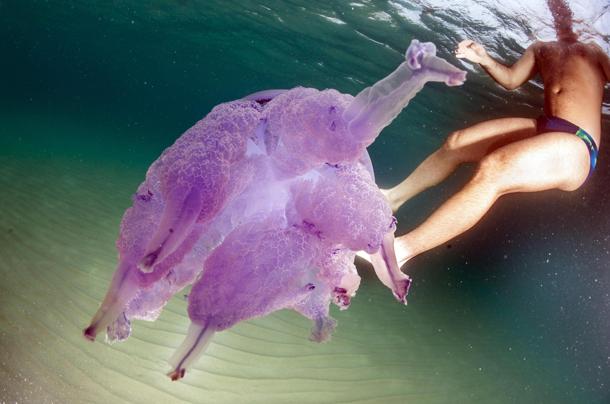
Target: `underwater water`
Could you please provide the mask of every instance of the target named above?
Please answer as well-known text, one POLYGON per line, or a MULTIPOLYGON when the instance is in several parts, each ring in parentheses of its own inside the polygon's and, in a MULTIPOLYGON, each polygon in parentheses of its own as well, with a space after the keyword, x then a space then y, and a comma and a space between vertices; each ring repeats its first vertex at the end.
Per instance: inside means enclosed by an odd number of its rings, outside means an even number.
MULTIPOLYGON (((217 334, 204 355, 180 382, 169 381, 167 359, 181 342, 189 324, 184 294, 176 295, 155 323, 135 321, 132 338, 120 344, 88 343, 81 333, 102 299, 117 261, 114 243, 122 215, 152 161, 183 132, 217 105, 263 89, 305 86, 354 94, 388 74, 400 63, 411 38, 435 42, 440 56, 469 71, 467 82, 457 89, 429 83, 369 149, 380 187, 395 185, 439 145, 449 132, 486 119, 504 116, 538 117, 542 104, 539 80, 514 93, 501 90, 480 69, 458 61, 451 54, 456 43, 468 36, 483 43, 498 58, 511 63, 533 39, 552 39, 545 2, 389 1, 217 1, 195 0, 136 2, 0 0, 0 332, 0 402, 159 402, 328 403, 563 402, 604 403, 610 401, 610 221, 607 185, 610 174, 609 152, 602 144, 596 172, 580 190, 570 193, 556 191, 503 197, 472 231, 413 260, 404 268, 414 280, 407 307, 398 304, 365 263, 357 265, 363 281, 348 311, 331 311, 339 323, 332 340, 322 345, 308 341, 310 322, 293 312, 282 311, 217 334)), ((444 184, 408 202, 397 214, 399 235, 418 224, 471 174, 472 168, 464 167, 444 184)), ((604 1, 571 1, 583 39, 596 41, 609 53, 610 14, 604 1)), ((602 133, 610 131, 610 92, 606 90, 602 133)))

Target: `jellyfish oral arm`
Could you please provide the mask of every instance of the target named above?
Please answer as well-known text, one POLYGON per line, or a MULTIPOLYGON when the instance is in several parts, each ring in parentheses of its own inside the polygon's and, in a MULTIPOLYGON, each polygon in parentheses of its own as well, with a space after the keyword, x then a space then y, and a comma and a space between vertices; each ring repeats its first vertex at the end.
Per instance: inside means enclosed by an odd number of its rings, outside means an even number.
POLYGON ((411 278, 400 270, 397 261, 394 249, 394 232, 392 231, 385 235, 381 246, 378 252, 370 256, 375 272, 380 281, 386 286, 391 289, 396 299, 405 304, 407 303, 406 297, 408 293, 411 283, 411 278))
POLYGON ((405 61, 391 74, 374 85, 365 89, 358 94, 344 113, 343 118, 347 121, 350 134, 367 145, 370 145, 385 126, 389 125, 392 121, 424 85, 423 76, 413 74, 405 61))
POLYGON ((456 68, 445 60, 432 55, 425 55, 422 61, 424 72, 427 77, 426 81, 444 82, 447 86, 458 86, 463 84, 466 79, 466 72, 456 68))
POLYGON ((110 287, 102 303, 91 321, 90 325, 83 330, 83 336, 90 341, 94 341, 100 330, 105 330, 124 311, 126 305, 137 291, 134 287, 134 282, 128 269, 134 264, 127 262, 121 262, 113 277, 110 287))
POLYGON ((420 43, 414 40, 406 53, 406 60, 393 72, 388 76, 360 92, 353 100, 342 116, 347 123, 350 133, 354 138, 367 146, 371 144, 385 126, 389 125, 400 112, 423 87, 427 81, 439 81, 451 86, 463 84, 466 73, 450 64, 444 60, 435 56, 436 51, 434 45, 430 43, 420 43))
POLYGON ((195 224, 197 218, 202 208, 202 199, 198 190, 192 189, 183 200, 171 200, 164 211, 160 226, 152 238, 143 259, 138 264, 139 269, 145 273, 152 272, 153 265, 160 262, 176 250, 191 232, 195 224))
POLYGON ((200 325, 192 322, 188 330, 186 338, 168 361, 173 368, 167 375, 174 381, 184 377, 186 369, 195 361, 197 360, 206 349, 215 333, 216 329, 212 326, 208 324, 204 325, 200 325))

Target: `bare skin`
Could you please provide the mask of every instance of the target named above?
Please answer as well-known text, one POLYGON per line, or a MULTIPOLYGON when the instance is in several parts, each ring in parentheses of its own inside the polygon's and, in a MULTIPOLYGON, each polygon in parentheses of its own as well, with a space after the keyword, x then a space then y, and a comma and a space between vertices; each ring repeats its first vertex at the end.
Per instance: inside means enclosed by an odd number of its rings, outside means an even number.
MULTIPOLYGON (((394 211, 415 195, 447 178, 463 162, 478 162, 476 173, 463 189, 452 196, 418 227, 395 240, 396 254, 400 265, 417 255, 443 244, 474 226, 501 195, 517 192, 532 192, 556 189, 571 191, 578 189, 588 177, 590 165, 589 151, 583 141, 573 134, 561 132, 536 134, 536 119, 512 117, 483 122, 451 134, 441 148, 431 155, 405 180, 385 193, 394 211)), ((481 65, 494 80, 508 90, 517 88, 539 73, 544 83, 544 111, 547 116, 556 116, 567 120, 587 131, 599 146, 601 142, 601 108, 604 86, 610 79, 610 60, 597 45, 580 43, 571 31, 560 32, 556 42, 537 42, 531 45, 517 62, 510 67, 503 65, 491 58, 480 44, 469 40, 461 41, 456 50, 456 55, 481 65)))

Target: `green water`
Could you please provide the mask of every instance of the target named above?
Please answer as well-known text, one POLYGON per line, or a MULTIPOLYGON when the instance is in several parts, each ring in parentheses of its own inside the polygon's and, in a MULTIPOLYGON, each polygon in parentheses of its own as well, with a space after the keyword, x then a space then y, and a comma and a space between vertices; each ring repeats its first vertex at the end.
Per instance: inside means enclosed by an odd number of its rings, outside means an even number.
MULTIPOLYGON (((436 42, 441 56, 458 63, 449 53, 459 37, 445 21, 422 12, 423 27, 404 19, 389 2, 371 1, 361 6, 325 1, 108 1, 0 1, 0 314, 0 402, 289 402, 298 403, 363 402, 430 403, 459 402, 608 402, 610 398, 610 273, 610 219, 606 211, 610 198, 605 191, 610 163, 602 148, 596 173, 582 189, 573 193, 552 192, 504 197, 472 232, 413 260, 406 269, 416 279, 407 308, 398 305, 364 265, 359 267, 364 282, 349 311, 333 313, 340 325, 332 342, 320 346, 307 341, 309 322, 289 311, 240 325, 217 336, 207 352, 184 381, 172 383, 165 377, 166 361, 187 330, 186 301, 177 295, 156 323, 135 322, 133 336, 122 345, 88 344, 79 334, 100 302, 116 263, 114 244, 120 219, 149 164, 185 130, 217 104, 263 89, 302 86, 336 89, 353 94, 388 74, 398 65, 411 38, 436 42), (369 18, 372 13, 384 11, 394 24, 369 18), (344 21, 341 25, 320 15, 344 21)), ((504 93, 479 71, 458 89, 431 83, 420 93, 370 149, 380 187, 393 185, 406 175, 452 131, 487 118, 512 115, 536 117, 541 108, 540 90, 530 84, 520 93, 504 93)), ((472 173, 466 167, 441 186, 410 201, 399 213, 399 235, 416 225, 472 173)), ((415 11, 421 6, 402 2, 415 11)))

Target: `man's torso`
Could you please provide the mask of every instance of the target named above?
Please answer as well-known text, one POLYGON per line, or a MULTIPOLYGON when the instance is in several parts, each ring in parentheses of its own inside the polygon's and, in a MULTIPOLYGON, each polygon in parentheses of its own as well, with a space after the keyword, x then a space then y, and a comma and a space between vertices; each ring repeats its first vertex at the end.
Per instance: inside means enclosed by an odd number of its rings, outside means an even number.
POLYGON ((601 107, 605 80, 603 71, 599 62, 599 56, 594 46, 577 42, 569 44, 554 42, 538 43, 535 49, 536 65, 544 83, 545 99, 545 113, 550 116, 557 116, 567 120, 581 127, 589 133, 599 146, 601 130, 601 107))

